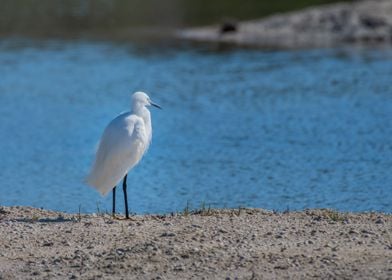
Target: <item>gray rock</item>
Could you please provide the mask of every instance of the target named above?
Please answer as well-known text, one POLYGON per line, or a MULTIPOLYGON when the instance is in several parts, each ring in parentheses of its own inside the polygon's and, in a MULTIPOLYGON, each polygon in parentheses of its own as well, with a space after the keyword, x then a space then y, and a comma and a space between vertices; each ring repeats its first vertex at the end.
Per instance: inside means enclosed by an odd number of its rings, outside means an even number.
POLYGON ((346 44, 392 44, 392 0, 366 0, 364 1, 354 1, 350 3, 340 3, 313 7, 298 11, 275 15, 262 19, 239 22, 229 28, 230 32, 222 32, 222 26, 218 25, 181 30, 176 34, 180 38, 199 41, 223 43, 231 43, 241 45, 248 45, 269 48, 273 47, 280 48, 331 47, 346 44))

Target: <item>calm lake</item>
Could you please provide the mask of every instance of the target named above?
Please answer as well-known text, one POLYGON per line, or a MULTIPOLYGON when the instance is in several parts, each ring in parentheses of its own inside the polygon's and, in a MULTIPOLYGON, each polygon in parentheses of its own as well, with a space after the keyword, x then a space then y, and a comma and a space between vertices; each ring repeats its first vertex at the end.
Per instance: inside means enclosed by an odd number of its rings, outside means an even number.
MULTIPOLYGON (((183 210, 188 202, 193 209, 204 204, 213 207, 258 207, 278 210, 328 207, 348 211, 392 211, 392 50, 347 49, 286 51, 236 50, 217 50, 210 46, 149 46, 126 43, 120 44, 78 40, 72 41, 8 39, 0 41, 0 205, 26 205, 70 212, 92 212, 111 210, 111 195, 104 198, 83 182, 92 162, 96 145, 106 124, 118 114, 130 108, 130 94, 137 90, 145 90, 164 110, 152 110, 153 124, 153 142, 144 159, 128 176, 130 210, 137 213, 164 213, 183 210)), ((122 194, 118 191, 118 210, 123 213, 122 194)))

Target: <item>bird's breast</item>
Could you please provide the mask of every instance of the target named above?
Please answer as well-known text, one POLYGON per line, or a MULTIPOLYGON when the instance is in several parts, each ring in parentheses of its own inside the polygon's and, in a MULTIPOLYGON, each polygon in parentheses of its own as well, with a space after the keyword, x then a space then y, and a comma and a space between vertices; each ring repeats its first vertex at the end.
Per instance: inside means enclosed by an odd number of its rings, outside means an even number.
POLYGON ((134 130, 135 128, 134 134, 135 138, 140 141, 144 142, 147 137, 146 132, 145 126, 140 122, 136 124, 134 130))

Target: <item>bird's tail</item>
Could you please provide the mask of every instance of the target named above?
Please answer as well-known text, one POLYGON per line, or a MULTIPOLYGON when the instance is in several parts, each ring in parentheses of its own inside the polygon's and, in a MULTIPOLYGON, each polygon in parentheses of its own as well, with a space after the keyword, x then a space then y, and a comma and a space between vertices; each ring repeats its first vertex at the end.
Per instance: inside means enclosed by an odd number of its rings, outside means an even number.
POLYGON ((98 191, 102 196, 106 196, 109 192, 114 186, 107 187, 109 186, 103 182, 105 181, 95 175, 94 172, 91 172, 84 180, 86 184, 92 187, 98 191))

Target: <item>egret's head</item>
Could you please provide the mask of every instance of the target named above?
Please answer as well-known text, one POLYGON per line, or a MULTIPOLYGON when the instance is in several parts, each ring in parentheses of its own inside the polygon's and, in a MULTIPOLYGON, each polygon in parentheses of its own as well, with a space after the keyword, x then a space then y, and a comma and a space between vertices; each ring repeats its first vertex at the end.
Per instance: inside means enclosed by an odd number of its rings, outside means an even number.
POLYGON ((132 96, 132 100, 133 106, 138 106, 136 107, 143 106, 153 106, 161 109, 161 107, 153 102, 152 102, 150 98, 146 93, 139 91, 137 92, 135 92, 132 96))

